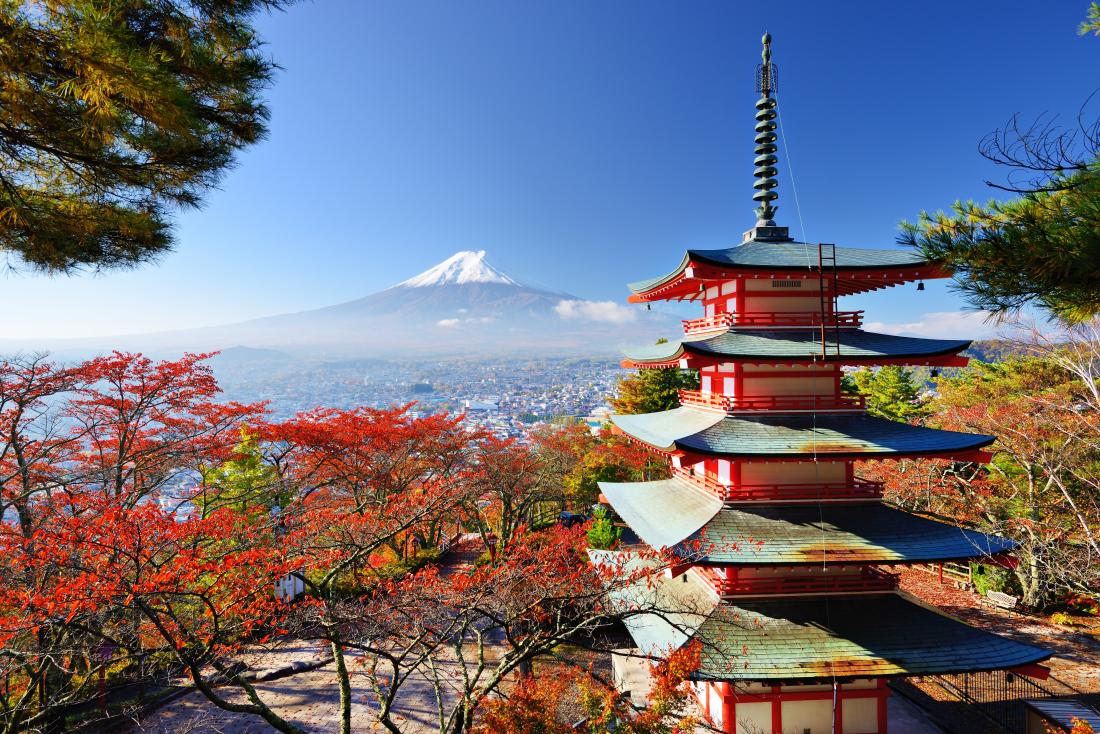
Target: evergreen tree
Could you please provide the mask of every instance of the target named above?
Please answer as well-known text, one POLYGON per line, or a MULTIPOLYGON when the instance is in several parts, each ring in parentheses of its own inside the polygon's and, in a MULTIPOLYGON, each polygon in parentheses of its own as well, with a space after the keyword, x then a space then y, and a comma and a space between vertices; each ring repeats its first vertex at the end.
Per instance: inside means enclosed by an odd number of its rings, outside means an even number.
POLYGON ((679 406, 679 389, 698 389, 698 372, 671 368, 667 369, 642 369, 631 375, 621 378, 617 384, 616 393, 609 402, 618 414, 639 414, 673 409, 679 406))
POLYGON ((845 391, 865 396, 867 401, 867 411, 870 415, 903 422, 922 417, 927 414, 927 409, 918 396, 919 385, 914 381, 912 371, 896 365, 887 365, 874 370, 867 368, 863 368, 844 376, 843 387, 845 391))
POLYGON ((605 508, 599 507, 593 513, 592 523, 587 533, 588 542, 593 549, 608 550, 614 547, 622 535, 622 530, 614 524, 605 508))
POLYGON ((284 509, 290 498, 280 491, 279 476, 273 466, 266 461, 260 444, 255 435, 247 430, 242 430, 240 442, 235 446, 233 457, 220 465, 201 469, 202 485, 195 499, 204 517, 217 508, 228 507, 240 512, 257 516, 265 514, 277 506, 284 509))
POLYGON ((1009 202, 992 201, 983 206, 972 201, 956 203, 953 213, 921 214, 917 224, 903 223, 902 242, 918 248, 927 259, 944 263, 955 272, 957 287, 975 308, 1007 315, 1030 303, 1059 318, 1075 323, 1100 313, 1100 160, 1093 160, 1091 169, 1070 177, 1053 179, 1049 184, 1058 190, 1030 192, 1009 202))
POLYGON ((151 259, 171 246, 170 212, 174 208, 199 206, 202 196, 231 165, 236 151, 264 137, 267 111, 258 94, 271 80, 274 64, 264 56, 250 21, 261 10, 283 7, 290 0, 219 0, 215 2, 60 0, 48 2, 0 1, 0 232, 0 251, 43 271, 132 266, 151 259))
MULTIPOLYGON (((992 162, 1013 169, 1005 185, 990 183, 992 187, 1020 195, 1017 199, 979 204, 973 201, 956 202, 952 213, 921 213, 917 223, 902 223, 901 242, 919 249, 927 259, 943 263, 955 272, 957 286, 974 307, 1001 315, 1011 314, 1026 305, 1034 305, 1060 319, 1080 323, 1100 313, 1100 120, 1087 121, 1082 108, 1077 130, 1061 130, 1047 117, 1025 125, 1015 116, 1006 127, 982 140, 981 153, 992 162)), ((1100 3, 1092 3, 1079 33, 1100 35, 1100 3)))

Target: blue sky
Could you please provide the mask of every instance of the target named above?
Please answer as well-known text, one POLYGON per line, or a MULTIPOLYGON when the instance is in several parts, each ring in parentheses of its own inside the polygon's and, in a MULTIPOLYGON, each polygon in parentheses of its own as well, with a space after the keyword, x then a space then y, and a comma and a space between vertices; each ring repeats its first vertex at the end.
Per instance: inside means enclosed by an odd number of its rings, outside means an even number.
MULTIPOLYGON (((733 246, 751 223, 753 76, 763 29, 771 30, 780 74, 780 105, 787 145, 781 145, 780 222, 801 233, 787 164, 793 166, 807 239, 862 246, 892 246, 898 221, 962 198, 992 196, 983 180, 1000 174, 975 151, 978 140, 1014 114, 1060 113, 1067 122, 1100 82, 1100 40, 1076 35, 1086 1, 862 3, 615 0, 435 1, 314 0, 260 20, 271 54, 283 67, 270 93, 271 138, 245 153, 203 210, 179 216, 177 250, 157 264, 122 273, 47 278, 23 274, 0 275, 7 306, 0 337, 79 337, 217 324, 346 301, 398 282, 462 249, 487 249, 491 263, 520 280, 591 299, 624 299, 626 282, 668 272, 686 249, 733 246)), ((894 289, 849 303, 870 309, 869 321, 931 333, 979 329, 952 316, 963 304, 938 283, 925 291, 894 289)))

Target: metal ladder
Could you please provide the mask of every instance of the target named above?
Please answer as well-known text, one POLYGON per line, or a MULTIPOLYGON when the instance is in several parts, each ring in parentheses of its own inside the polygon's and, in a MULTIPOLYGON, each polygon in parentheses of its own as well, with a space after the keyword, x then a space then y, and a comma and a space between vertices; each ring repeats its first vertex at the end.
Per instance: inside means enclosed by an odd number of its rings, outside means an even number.
POLYGON ((826 359, 831 356, 840 359, 840 326, 837 318, 838 280, 835 244, 818 243, 818 270, 820 278, 819 286, 820 316, 821 359, 826 359), (833 340, 830 346, 827 338, 831 323, 833 340))

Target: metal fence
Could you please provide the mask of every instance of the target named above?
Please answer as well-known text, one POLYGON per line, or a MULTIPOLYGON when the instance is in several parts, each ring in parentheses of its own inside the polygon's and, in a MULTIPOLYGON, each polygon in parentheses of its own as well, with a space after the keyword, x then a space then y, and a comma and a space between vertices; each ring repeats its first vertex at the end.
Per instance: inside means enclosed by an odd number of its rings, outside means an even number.
POLYGON ((959 701, 966 704, 991 725, 987 728, 991 732, 1006 732, 1010 734, 1026 734, 1026 712, 1023 700, 1051 698, 1066 694, 1029 678, 1007 671, 986 672, 939 676, 932 676, 925 679, 935 683, 946 692, 959 701))

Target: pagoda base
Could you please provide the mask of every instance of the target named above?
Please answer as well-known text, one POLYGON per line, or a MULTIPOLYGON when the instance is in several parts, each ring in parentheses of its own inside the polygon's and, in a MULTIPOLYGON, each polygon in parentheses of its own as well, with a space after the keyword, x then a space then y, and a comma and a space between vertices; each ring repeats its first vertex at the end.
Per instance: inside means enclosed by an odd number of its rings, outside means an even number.
MULTIPOLYGON (((840 734, 888 734, 887 700, 891 694, 884 678, 868 678, 834 684, 772 685, 763 683, 699 681, 692 684, 699 709, 707 715, 716 730, 730 734, 840 734)), ((644 706, 652 689, 648 662, 636 648, 615 651, 612 656, 612 678, 617 688, 636 705, 644 706)))

